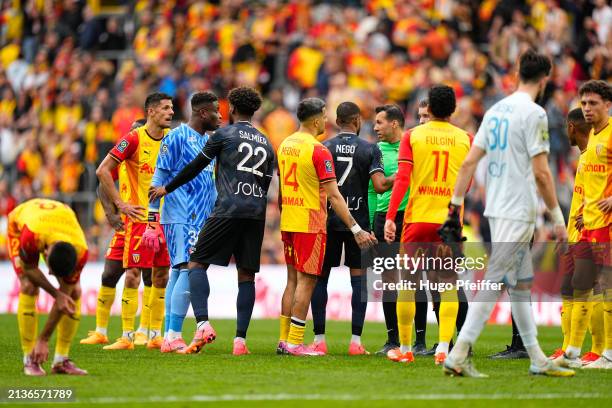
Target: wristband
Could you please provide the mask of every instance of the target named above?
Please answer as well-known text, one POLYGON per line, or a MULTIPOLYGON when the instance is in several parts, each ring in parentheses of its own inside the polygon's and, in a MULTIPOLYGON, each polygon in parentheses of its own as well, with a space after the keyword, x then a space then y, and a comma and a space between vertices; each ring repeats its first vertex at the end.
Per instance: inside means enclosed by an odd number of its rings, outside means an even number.
POLYGON ((361 232, 362 230, 362 228, 358 225, 360 224, 355 224, 350 228, 351 232, 355 235, 361 232))
POLYGON ((452 205, 459 206, 459 207, 463 205, 464 201, 464 197, 462 196, 457 196, 453 195, 450 202, 452 205))
POLYGON ((554 225, 565 225, 565 222, 563 214, 559 206, 558 206, 551 210, 550 209, 550 214, 554 225))

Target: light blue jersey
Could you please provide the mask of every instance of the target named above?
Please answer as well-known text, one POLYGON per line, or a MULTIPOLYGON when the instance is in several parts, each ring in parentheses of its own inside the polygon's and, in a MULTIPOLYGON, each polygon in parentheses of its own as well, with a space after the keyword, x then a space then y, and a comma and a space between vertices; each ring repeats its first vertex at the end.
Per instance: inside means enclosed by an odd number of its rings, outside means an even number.
MULTIPOLYGON (((161 217, 161 224, 186 224, 194 226, 199 230, 203 225, 213 209, 217 196, 214 179, 214 160, 200 173, 192 180, 171 193, 165 196, 161 217)), ((163 174, 165 180, 160 180, 155 176, 152 184, 156 186, 165 184, 174 177, 201 152, 208 139, 208 135, 201 135, 186 124, 182 124, 169 132, 162 142, 156 166, 156 172, 163 174)))

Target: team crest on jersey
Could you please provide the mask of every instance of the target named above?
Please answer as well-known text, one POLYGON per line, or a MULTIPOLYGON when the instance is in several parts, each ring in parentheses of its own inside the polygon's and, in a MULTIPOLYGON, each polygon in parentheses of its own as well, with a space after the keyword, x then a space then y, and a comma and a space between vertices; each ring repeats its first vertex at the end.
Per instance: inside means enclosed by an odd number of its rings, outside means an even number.
POLYGON ((168 145, 164 144, 162 144, 160 154, 163 155, 167 154, 168 150, 168 145))
POLYGON ((597 156, 601 156, 604 150, 605 146, 602 144, 597 144, 596 147, 596 154, 597 156))
POLYGON ((325 167, 326 173, 333 173, 333 166, 331 161, 329 160, 325 160, 325 167))
POLYGON ((140 260, 140 254, 132 254, 133 261, 136 263, 138 263, 140 260))
POLYGON ((120 140, 122 141, 118 144, 117 149, 119 152, 124 153, 125 149, 129 146, 129 142, 128 141, 124 139, 125 140, 120 140))

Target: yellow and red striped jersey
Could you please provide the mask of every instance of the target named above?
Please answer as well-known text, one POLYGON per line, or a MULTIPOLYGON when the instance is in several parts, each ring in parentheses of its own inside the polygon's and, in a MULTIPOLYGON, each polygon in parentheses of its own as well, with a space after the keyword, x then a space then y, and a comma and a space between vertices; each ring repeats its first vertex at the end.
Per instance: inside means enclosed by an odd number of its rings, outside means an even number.
POLYGON ((602 199, 607 197, 612 196, 612 117, 608 122, 607 126, 597 133, 592 129, 589 137, 589 141, 585 153, 583 153, 584 159, 582 166, 584 193, 584 221, 585 229, 592 230, 601 228, 612 224, 612 213, 602 213, 597 206, 597 202, 602 199))

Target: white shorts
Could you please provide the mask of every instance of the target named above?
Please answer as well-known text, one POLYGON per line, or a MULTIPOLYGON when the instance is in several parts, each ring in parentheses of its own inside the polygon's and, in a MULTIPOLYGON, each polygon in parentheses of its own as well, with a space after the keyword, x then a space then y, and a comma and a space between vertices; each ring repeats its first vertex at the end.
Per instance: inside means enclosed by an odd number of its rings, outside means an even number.
POLYGON ((505 219, 501 218, 489 218, 489 222, 491 231, 492 249, 491 255, 485 277, 485 279, 494 282, 501 282, 513 288, 518 282, 527 282, 533 280, 533 268, 530 245, 535 229, 535 223, 531 223, 505 219))

